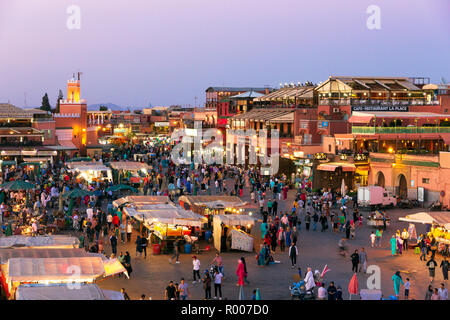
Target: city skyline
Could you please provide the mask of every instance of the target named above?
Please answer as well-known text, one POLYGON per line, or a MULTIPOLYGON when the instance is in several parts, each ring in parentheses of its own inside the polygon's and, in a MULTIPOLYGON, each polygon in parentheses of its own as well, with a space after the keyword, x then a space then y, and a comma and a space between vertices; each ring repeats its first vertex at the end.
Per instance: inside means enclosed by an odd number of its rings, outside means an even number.
POLYGON ((330 75, 381 76, 417 76, 430 77, 432 82, 441 83, 441 76, 447 80, 450 75, 446 59, 450 53, 450 25, 445 16, 450 6, 446 0, 424 1, 345 1, 344 5, 335 1, 301 2, 289 0, 277 1, 213 1, 195 0, 190 2, 170 1, 133 1, 132 7, 125 1, 110 2, 101 0, 94 3, 84 0, 54 2, 46 0, 29 1, 0 2, 0 41, 8 48, 0 52, 1 67, 0 78, 0 102, 9 102, 20 107, 26 106, 39 106, 44 92, 48 93, 51 105, 55 106, 58 90, 63 90, 72 73, 83 72, 81 83, 81 95, 89 104, 106 103, 142 108, 148 105, 196 104, 203 104, 205 88, 212 86, 278 86, 280 82, 325 81, 330 75), (366 11, 371 4, 380 7, 381 26, 380 30, 369 30, 366 23, 370 15, 366 11), (69 30, 67 8, 73 5, 80 7, 80 29, 69 30))

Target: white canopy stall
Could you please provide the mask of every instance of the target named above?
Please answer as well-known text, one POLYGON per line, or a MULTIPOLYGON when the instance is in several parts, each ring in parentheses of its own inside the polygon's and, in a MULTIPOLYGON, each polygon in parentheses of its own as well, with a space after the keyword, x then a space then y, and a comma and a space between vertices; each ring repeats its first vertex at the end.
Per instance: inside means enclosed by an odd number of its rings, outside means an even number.
POLYGON ((113 295, 109 290, 102 290, 95 284, 80 284, 74 289, 73 285, 62 284, 44 285, 39 285, 27 284, 25 285, 20 285, 16 291, 16 300, 124 300, 123 296, 120 292, 112 291, 113 295))
POLYGON ((82 178, 90 183, 95 180, 105 181, 105 180, 109 181, 113 180, 111 168, 106 166, 101 162, 74 162, 70 163, 67 163, 70 172, 73 172, 77 174, 77 178, 82 178))
POLYGON ((213 234, 214 238, 214 246, 220 253, 222 244, 222 236, 223 226, 227 226, 230 228, 231 240, 231 249, 233 249, 245 251, 252 252, 254 247, 253 248, 254 238, 247 233, 235 227, 244 226, 247 230, 254 226, 256 220, 254 217, 247 215, 214 215, 213 222, 213 226, 214 230, 213 234))
POLYGON ((207 222, 207 219, 203 216, 195 213, 191 211, 176 207, 173 205, 167 204, 169 205, 155 205, 158 206, 167 206, 164 208, 155 208, 151 209, 147 205, 145 209, 138 209, 130 207, 124 208, 124 212, 128 215, 143 223, 145 227, 154 232, 159 238, 163 240, 169 237, 182 237, 190 234, 190 229, 187 227, 197 227, 201 228, 203 224, 207 222))
POLYGON ((117 259, 108 259, 100 255, 92 254, 88 257, 56 258, 13 258, 9 259, 7 264, 3 265, 1 269, 2 275, 2 283, 4 290, 9 298, 13 297, 16 289, 23 283, 47 284, 54 284, 73 283, 71 284, 93 283, 96 279, 108 277, 121 273, 127 274, 125 269, 117 259))
POLYGON ((52 248, 54 249, 59 248, 61 249, 66 248, 77 248, 79 245, 79 239, 71 236, 60 235, 40 236, 33 237, 21 235, 13 235, 15 236, 0 237, 0 248, 11 248, 13 247, 18 248, 22 247, 43 249, 44 248, 52 248))

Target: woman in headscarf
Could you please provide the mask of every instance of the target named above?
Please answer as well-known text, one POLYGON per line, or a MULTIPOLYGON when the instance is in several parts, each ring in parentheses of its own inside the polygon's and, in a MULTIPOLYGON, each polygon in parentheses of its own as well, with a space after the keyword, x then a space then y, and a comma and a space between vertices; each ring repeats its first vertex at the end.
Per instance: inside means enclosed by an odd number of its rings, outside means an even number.
POLYGON ((238 261, 238 266, 236 272, 237 277, 238 275, 238 279, 237 286, 244 286, 244 278, 246 275, 244 265, 241 259, 239 260, 238 261))
POLYGON ((395 235, 393 235, 390 241, 391 249, 391 254, 394 255, 396 254, 397 240, 395 237, 395 235))
POLYGON ((248 274, 246 264, 245 258, 243 257, 241 257, 241 260, 243 264, 244 268, 244 272, 245 272, 244 277, 244 281, 248 286, 249 282, 247 279, 248 274))
POLYGON ((398 271, 393 275, 392 280, 394 283, 394 288, 395 294, 398 299, 399 296, 400 288, 400 284, 404 284, 401 276, 399 271, 398 271))

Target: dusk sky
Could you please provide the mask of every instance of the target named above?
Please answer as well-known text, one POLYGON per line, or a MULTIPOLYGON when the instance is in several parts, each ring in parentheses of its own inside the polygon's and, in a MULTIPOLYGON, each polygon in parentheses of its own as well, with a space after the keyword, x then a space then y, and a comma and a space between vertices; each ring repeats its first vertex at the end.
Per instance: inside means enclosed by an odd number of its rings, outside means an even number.
POLYGON ((39 106, 44 93, 48 92, 53 108, 59 88, 66 92, 66 82, 74 72, 82 71, 82 97, 90 104, 111 102, 120 105, 143 107, 149 105, 194 104, 194 96, 199 104, 205 101, 205 89, 210 86, 279 86, 280 82, 325 81, 329 75, 388 76, 425 76, 437 83, 443 77, 450 83, 450 0, 442 0, 202 0, 0 0, 0 102, 8 102, 23 108, 25 95, 28 106, 39 106), (369 30, 365 24, 369 16, 366 11, 371 4, 381 8, 381 30, 369 30), (66 11, 71 4, 81 8, 81 29, 69 30, 66 23, 70 15, 66 11))

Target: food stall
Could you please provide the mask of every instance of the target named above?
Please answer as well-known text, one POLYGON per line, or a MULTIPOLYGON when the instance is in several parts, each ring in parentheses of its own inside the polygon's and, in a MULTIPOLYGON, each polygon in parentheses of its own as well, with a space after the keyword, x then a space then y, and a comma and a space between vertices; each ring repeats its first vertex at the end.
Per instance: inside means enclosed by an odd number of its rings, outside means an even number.
POLYGON ((10 300, 15 296, 15 292, 18 287, 23 284, 67 284, 71 283, 73 285, 87 283, 94 283, 96 280, 122 273, 126 273, 126 271, 120 262, 116 259, 110 259, 103 258, 92 253, 90 257, 57 258, 11 258, 1 269, 1 284, 6 295, 10 300))
POLYGON ((389 226, 390 224, 390 218, 386 216, 383 212, 376 210, 378 211, 373 212, 367 216, 367 225, 378 228, 384 226, 384 219, 386 222, 386 226, 389 226))
POLYGON ((164 252, 170 251, 173 247, 174 240, 182 240, 191 243, 195 243, 199 238, 195 235, 191 234, 192 230, 201 230, 207 221, 205 217, 188 210, 183 209, 170 204, 159 204, 151 206, 147 205, 139 208, 125 207, 123 212, 139 221, 147 230, 151 235, 151 243, 154 245, 160 245, 161 250, 164 252))
POLYGON ((115 174, 115 183, 123 183, 123 181, 128 181, 130 184, 139 185, 145 176, 147 176, 148 172, 152 167, 145 163, 140 162, 128 161, 114 161, 109 163, 109 166, 114 170, 115 174))
POLYGON ((213 228, 214 246, 219 252, 224 251, 228 248, 236 250, 251 252, 254 250, 254 238, 250 235, 251 229, 255 224, 256 219, 249 215, 214 215, 213 222, 213 228))
POLYGON ((104 166, 102 162, 71 162, 66 164, 69 169, 68 171, 76 174, 76 178, 78 179, 82 178, 89 183, 100 181, 113 181, 112 171, 110 167, 104 166))
POLYGON ((421 212, 414 214, 408 215, 403 218, 399 218, 399 221, 426 224, 431 226, 430 231, 427 235, 435 238, 438 244, 438 252, 444 253, 445 252, 449 253, 450 239, 450 215, 446 212, 431 211, 429 212, 421 212))
POLYGON ((24 284, 19 286, 16 291, 15 300, 125 300, 121 292, 108 290, 103 290, 99 288, 97 284, 92 284, 81 284, 77 286, 75 291, 73 285, 61 284, 44 285, 38 284, 24 284))
POLYGON ((43 248, 17 247, 15 248, 4 248, 0 249, 0 266, 5 266, 11 258, 64 258, 83 257, 87 257, 91 255, 83 249, 79 248, 60 249, 58 248, 43 248))

